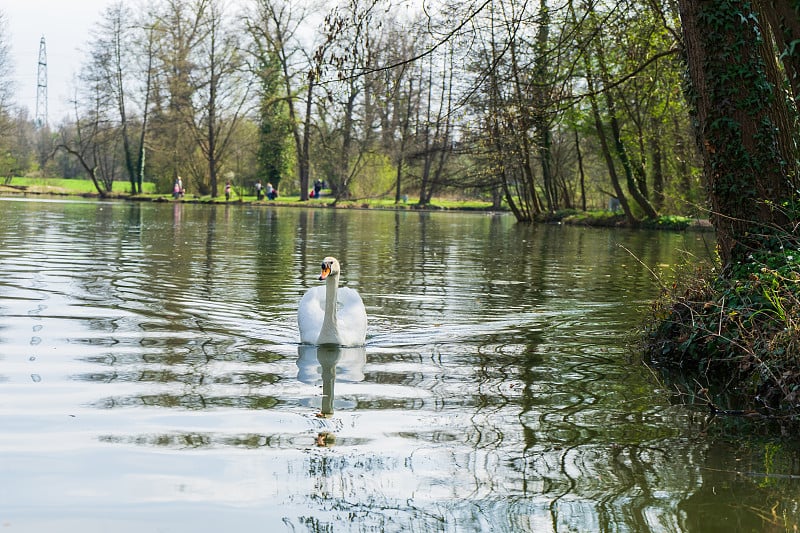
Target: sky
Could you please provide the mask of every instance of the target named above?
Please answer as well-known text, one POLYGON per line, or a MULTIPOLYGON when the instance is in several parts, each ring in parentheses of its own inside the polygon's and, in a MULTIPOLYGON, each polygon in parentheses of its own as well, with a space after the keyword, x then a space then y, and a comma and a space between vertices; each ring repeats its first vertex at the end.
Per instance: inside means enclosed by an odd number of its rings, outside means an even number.
POLYGON ((83 59, 81 49, 85 49, 89 38, 89 28, 99 20, 104 9, 113 0, 0 0, 0 10, 4 13, 9 34, 7 40, 11 48, 10 53, 14 69, 15 99, 17 105, 28 108, 30 118, 34 119, 36 109, 37 77, 40 39, 45 36, 47 57, 48 123, 52 126, 58 124, 70 111, 68 100, 74 86, 73 81, 83 59))

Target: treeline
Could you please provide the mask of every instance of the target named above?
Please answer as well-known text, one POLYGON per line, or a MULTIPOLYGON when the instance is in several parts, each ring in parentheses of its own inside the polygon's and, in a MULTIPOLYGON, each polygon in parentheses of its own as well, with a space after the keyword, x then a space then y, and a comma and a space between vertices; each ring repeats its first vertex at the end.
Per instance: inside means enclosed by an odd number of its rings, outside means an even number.
MULTIPOLYGON (((69 115, 52 127, 34 124, 25 111, 0 94, 0 175, 31 174, 91 177, 101 193, 126 181, 131 192, 140 192, 142 181, 153 181, 166 193, 179 175, 190 193, 216 196, 227 181, 244 190, 259 180, 306 199, 312 181, 323 179, 337 199, 395 196, 427 205, 440 193, 484 196, 509 206, 520 221, 563 209, 608 207, 611 198, 631 223, 660 213, 691 214, 702 201, 700 171, 683 94, 678 15, 672 1, 519 0, 412 2, 348 0, 322 6, 293 0, 160 0, 147 3, 116 2, 107 8, 93 28, 69 115)), ((0 35, 0 71, 8 66, 8 51, 0 35)))

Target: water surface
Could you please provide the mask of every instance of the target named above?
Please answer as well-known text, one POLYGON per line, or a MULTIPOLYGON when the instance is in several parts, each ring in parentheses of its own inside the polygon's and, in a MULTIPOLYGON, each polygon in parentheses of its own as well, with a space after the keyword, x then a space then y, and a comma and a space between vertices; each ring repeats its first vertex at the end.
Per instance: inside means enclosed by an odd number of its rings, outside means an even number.
POLYGON ((10 531, 553 531, 789 531, 798 521, 798 458, 785 441, 732 438, 726 426, 703 411, 683 405, 632 357, 627 343, 660 290, 654 272, 669 282, 672 269, 687 257, 703 260, 712 246, 706 234, 519 225, 506 215, 402 212, 14 199, 0 202, 0 522, 10 531), (320 260, 333 254, 342 262, 342 283, 361 292, 370 318, 366 348, 322 351, 300 345, 295 320, 297 301, 316 281, 320 260))

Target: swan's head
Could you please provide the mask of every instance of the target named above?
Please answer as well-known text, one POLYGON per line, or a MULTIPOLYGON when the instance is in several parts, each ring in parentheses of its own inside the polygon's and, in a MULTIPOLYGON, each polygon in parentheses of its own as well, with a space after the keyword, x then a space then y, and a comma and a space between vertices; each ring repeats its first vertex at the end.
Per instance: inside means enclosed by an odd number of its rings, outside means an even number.
POLYGON ((338 261, 333 257, 327 257, 323 259, 321 266, 321 273, 319 277, 320 281, 326 280, 330 275, 338 276, 340 272, 340 266, 338 261))

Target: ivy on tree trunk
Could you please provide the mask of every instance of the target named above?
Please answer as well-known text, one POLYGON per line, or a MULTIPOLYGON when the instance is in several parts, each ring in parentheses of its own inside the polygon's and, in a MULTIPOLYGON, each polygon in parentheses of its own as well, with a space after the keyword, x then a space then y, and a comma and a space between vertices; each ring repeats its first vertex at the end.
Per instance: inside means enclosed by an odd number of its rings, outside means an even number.
POLYGON ((796 107, 785 91, 786 80, 778 67, 778 57, 770 39, 771 29, 752 2, 740 0, 679 0, 689 78, 688 96, 693 108, 697 138, 702 154, 713 223, 716 229, 720 255, 725 267, 746 260, 750 253, 776 240, 764 237, 772 234, 793 235, 793 214, 797 183, 796 107))

